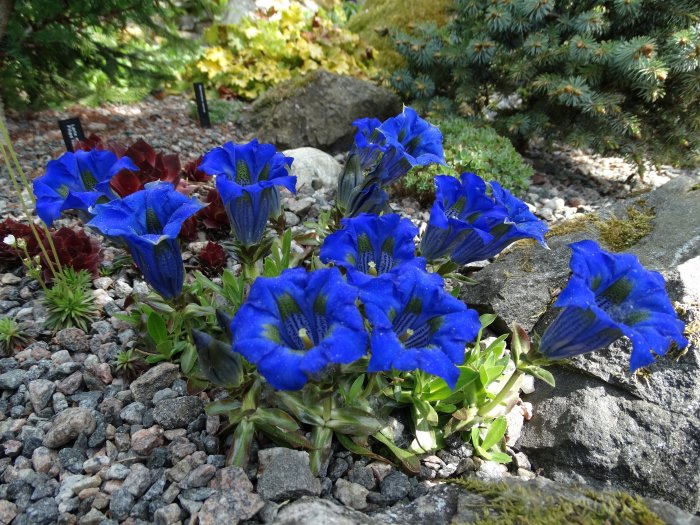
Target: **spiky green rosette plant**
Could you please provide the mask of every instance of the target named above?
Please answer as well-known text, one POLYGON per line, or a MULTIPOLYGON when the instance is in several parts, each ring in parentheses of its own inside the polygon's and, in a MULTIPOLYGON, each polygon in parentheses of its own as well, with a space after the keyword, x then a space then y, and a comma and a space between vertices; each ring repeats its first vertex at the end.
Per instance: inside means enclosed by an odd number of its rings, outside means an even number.
MULTIPOLYGON (((416 248, 417 226, 393 212, 384 188, 401 177, 413 166, 444 162, 440 132, 407 107, 400 115, 383 122, 362 118, 347 165, 339 181, 335 230, 329 232, 330 216, 324 216, 309 232, 295 237, 289 229, 276 239, 268 236, 268 224, 280 211, 279 186, 294 191, 294 178, 287 174, 290 160, 256 140, 242 146, 229 143, 206 154, 199 169, 214 175, 235 238, 234 253, 243 267, 238 274, 226 269, 216 278, 197 272, 188 279, 177 239, 184 222, 202 206, 196 200, 176 192, 170 183, 156 182, 124 198, 105 195, 110 201, 87 208, 91 225, 109 237, 122 239, 154 293, 133 308, 127 319, 142 330, 148 361, 178 360, 192 387, 216 385, 228 393, 207 406, 207 413, 227 416, 226 430, 233 434, 227 462, 239 466, 247 464, 256 434, 264 434, 275 442, 309 450, 313 472, 320 473, 331 456, 333 439, 354 453, 381 459, 388 454, 410 472, 420 471, 419 455, 434 452, 456 438, 470 441, 480 456, 499 462, 511 461, 504 448, 505 416, 516 401, 523 375, 529 374, 554 383, 544 366, 552 360, 600 348, 625 335, 634 342, 631 370, 647 364, 674 343, 683 346, 682 325, 671 308, 660 275, 644 270, 633 256, 606 254, 590 241, 573 245, 572 279, 556 304, 563 311, 537 344, 517 325, 510 334, 486 338, 496 315, 479 315, 447 290, 446 279, 456 288, 465 277, 455 271, 465 264, 491 258, 519 239, 533 239, 545 247, 546 226, 523 203, 494 181, 488 184, 475 174, 436 177, 436 197, 428 226, 416 248), (409 446, 398 448, 390 422, 399 412, 411 414, 409 446)), ((125 373, 134 366, 134 352, 120 354, 117 365, 125 373)))
POLYGON ((399 32, 393 35, 398 50, 406 59, 407 67, 393 73, 390 83, 406 98, 427 109, 442 105, 448 114, 456 108, 468 113, 480 113, 487 109, 494 111, 496 128, 522 147, 533 136, 607 152, 622 153, 640 165, 645 158, 658 163, 697 164, 700 159, 700 94, 696 88, 700 79, 700 3, 686 0, 563 1, 543 0, 460 0, 455 3, 454 18, 449 26, 419 25, 415 32, 399 32))

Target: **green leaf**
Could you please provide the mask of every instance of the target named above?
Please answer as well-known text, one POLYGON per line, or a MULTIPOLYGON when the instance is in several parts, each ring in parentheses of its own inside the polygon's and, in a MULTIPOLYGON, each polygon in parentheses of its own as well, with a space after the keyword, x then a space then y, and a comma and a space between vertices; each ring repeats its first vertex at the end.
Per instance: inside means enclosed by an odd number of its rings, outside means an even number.
POLYGON ((369 412, 358 408, 350 407, 346 407, 338 409, 332 409, 330 415, 330 419, 326 421, 325 426, 332 429, 336 432, 361 436, 366 436, 381 429, 385 425, 381 421, 369 412))
POLYGON ((242 403, 238 400, 230 398, 225 398, 225 399, 213 401, 206 405, 205 412, 209 415, 224 415, 231 411, 240 409, 242 403))
POLYGON ((365 374, 361 374, 355 379, 348 392, 346 396, 346 401, 350 403, 357 399, 358 396, 362 391, 363 386, 365 378, 365 374))
POLYGON ((484 449, 489 450, 494 446, 501 441, 507 429, 507 423, 505 417, 501 417, 494 420, 490 425, 486 435, 481 443, 481 445, 484 449))
POLYGON ((371 435, 373 437, 385 445, 399 461, 403 466, 406 469, 410 472, 416 474, 420 472, 420 461, 416 455, 395 445, 391 439, 387 437, 380 431, 371 435))
POLYGON ((203 306, 195 304, 188 304, 182 312, 183 314, 183 318, 204 317, 212 315, 215 315, 216 311, 214 307, 208 306, 203 306))
POLYGON ((158 313, 154 312, 149 315, 147 321, 147 330, 148 334, 154 342, 157 347, 168 340, 168 334, 166 324, 164 320, 158 313))
POLYGON ((197 352, 194 346, 190 344, 188 344, 182 354, 180 359, 180 363, 182 370, 186 375, 191 373, 197 363, 197 352))
POLYGON ((497 319, 497 315, 495 314, 482 314, 479 318, 481 325, 482 329, 487 327, 491 325, 497 319))
POLYGON ((260 422, 266 425, 270 425, 292 432, 299 429, 299 423, 291 416, 283 410, 274 408, 258 408, 254 414, 253 418, 256 423, 260 422))
POLYGON ((532 365, 524 368, 523 370, 534 377, 539 379, 543 381, 549 385, 555 388, 555 379, 553 375, 547 370, 539 366, 532 365))
POLYGON ((500 451, 489 452, 490 457, 489 459, 498 463, 505 464, 509 463, 513 460, 508 454, 500 451))
POLYGON ((373 452, 369 449, 354 442, 348 435, 337 433, 334 435, 341 445, 349 451, 355 454, 369 457, 382 462, 391 463, 391 462, 382 456, 373 452))
POLYGON ((287 443, 289 446, 303 448, 310 450, 314 448, 313 443, 303 436, 296 432, 284 431, 276 427, 259 421, 256 423, 256 427, 261 431, 276 441, 287 443))

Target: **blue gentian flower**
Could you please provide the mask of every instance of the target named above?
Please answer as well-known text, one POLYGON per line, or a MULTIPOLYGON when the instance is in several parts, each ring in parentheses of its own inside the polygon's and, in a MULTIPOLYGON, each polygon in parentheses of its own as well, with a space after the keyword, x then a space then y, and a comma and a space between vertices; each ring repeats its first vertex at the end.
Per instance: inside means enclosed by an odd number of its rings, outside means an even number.
POLYGON ((444 291, 442 278, 436 274, 429 273, 408 265, 390 278, 385 276, 370 280, 360 288, 360 299, 364 304, 366 316, 372 327, 370 341, 371 355, 367 370, 371 372, 396 370, 405 371, 420 369, 443 379, 453 389, 459 376, 457 365, 464 363, 465 345, 476 337, 480 328, 479 318, 476 312, 467 308, 466 304, 444 291))
POLYGON ((72 209, 87 210, 103 197, 108 201, 117 198, 109 186, 112 177, 122 170, 139 171, 131 159, 125 156, 120 159, 111 151, 93 149, 89 151, 66 152, 59 159, 48 162, 45 174, 33 181, 33 191, 37 201, 37 214, 50 227, 63 211, 72 209))
POLYGON ((232 348, 257 366, 258 370, 274 388, 281 390, 294 390, 302 388, 308 379, 322 372, 331 363, 345 364, 353 362, 366 354, 368 337, 364 327, 362 317, 356 305, 357 289, 347 284, 337 268, 322 269, 311 272, 298 268, 284 271, 278 278, 257 278, 253 284, 247 301, 238 311, 231 323, 232 348))
POLYGON ((495 201, 486 194, 486 183, 474 173, 463 173, 458 181, 455 177, 440 175, 435 177, 436 196, 431 210, 429 223, 421 241, 421 253, 429 260, 434 261, 448 254, 460 240, 469 235, 473 235, 486 245, 495 239, 488 231, 492 223, 504 222, 507 214, 505 208, 496 205, 495 201))
POLYGON ((383 187, 389 185, 408 172, 415 166, 423 166, 433 163, 445 164, 442 143, 442 136, 438 128, 419 117, 413 109, 405 106, 402 113, 383 122, 373 118, 358 119, 353 123, 357 130, 346 168, 341 174, 336 197, 337 206, 348 218, 361 213, 380 213, 379 203, 386 194, 378 186, 383 187), (367 206, 368 201, 374 208, 367 206), (364 205, 358 207, 358 202, 364 205))
POLYGON ((490 216, 484 218, 488 233, 494 238, 487 242, 484 237, 473 232, 466 235, 455 245, 450 253, 450 259, 461 265, 494 257, 515 241, 528 238, 534 240, 547 249, 547 245, 544 236, 548 229, 545 223, 534 216, 525 203, 500 186, 497 182, 491 180, 490 184, 495 205, 506 212, 505 220, 490 216))
POLYGON ((263 237, 268 218, 275 216, 280 212, 280 197, 277 186, 282 186, 295 194, 296 177, 288 175, 293 159, 277 152, 272 144, 259 144, 256 139, 244 145, 236 145, 230 142, 207 153, 199 167, 201 171, 216 176, 216 185, 230 221, 235 236, 245 247, 259 244, 263 237))
POLYGON ((655 355, 664 355, 674 341, 681 348, 688 344, 683 335, 684 324, 677 316, 666 293, 664 279, 659 273, 646 270, 633 254, 612 254, 601 249, 595 241, 585 240, 570 245, 573 252, 570 262, 572 274, 569 282, 557 299, 554 305, 563 309, 543 334, 538 350, 547 357, 555 359, 569 357, 604 348, 624 335, 630 339, 633 346, 630 362, 631 371, 653 363, 655 355))
POLYGON ((197 200, 178 193, 170 183, 155 182, 146 185, 146 189, 138 191, 124 198, 97 205, 94 209, 95 217, 87 224, 98 229, 106 236, 118 237, 126 243, 136 264, 143 274, 148 284, 167 300, 181 295, 184 277, 184 267, 177 237, 184 222, 203 207, 197 200))
POLYGON ((349 279, 352 284, 358 285, 375 276, 385 274, 404 264, 412 264, 424 267, 424 259, 415 257, 415 247, 414 238, 418 234, 418 230, 409 219, 402 218, 396 214, 379 216, 371 214, 363 214, 357 217, 342 219, 342 228, 326 237, 320 251, 320 260, 325 263, 333 262, 337 265, 347 269, 349 279))

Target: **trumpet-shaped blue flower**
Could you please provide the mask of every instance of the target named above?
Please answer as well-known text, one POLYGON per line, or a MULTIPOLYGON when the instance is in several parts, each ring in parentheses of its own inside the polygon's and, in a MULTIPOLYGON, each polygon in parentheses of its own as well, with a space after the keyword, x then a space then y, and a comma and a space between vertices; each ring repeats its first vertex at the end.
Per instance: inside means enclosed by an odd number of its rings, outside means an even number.
POLYGON ((603 348, 624 335, 630 339, 633 346, 630 362, 631 372, 654 361, 654 354, 664 355, 673 341, 680 347, 684 347, 688 342, 683 336, 683 322, 679 320, 666 294, 664 279, 659 273, 646 270, 632 254, 612 254, 602 250, 594 241, 584 240, 570 245, 573 252, 570 262, 572 275, 568 284, 558 297, 554 305, 563 309, 543 334, 539 347, 540 352, 550 358, 565 358, 603 348))
POLYGON ((336 267, 307 273, 304 269, 286 270, 277 278, 258 278, 253 284, 247 301, 238 311, 231 323, 232 348, 257 366, 258 370, 274 388, 282 390, 294 390, 302 388, 308 379, 322 372, 326 366, 333 363, 344 364, 351 363, 366 354, 368 337, 364 327, 362 317, 356 305, 357 289, 347 284, 336 267))
POLYGON ((415 257, 414 237, 418 234, 418 230, 409 219, 404 219, 396 214, 379 216, 370 214, 363 214, 357 217, 341 220, 343 228, 326 237, 320 251, 320 258, 325 263, 332 262, 347 269, 349 280, 354 284, 359 285, 375 276, 385 274, 405 264, 412 264, 424 267, 424 259, 415 257))
POLYGON ((280 196, 277 186, 285 187, 294 194, 297 177, 288 175, 293 159, 277 152, 272 144, 259 144, 256 139, 244 145, 235 145, 230 142, 207 153, 199 167, 201 171, 216 176, 216 185, 230 221, 235 237, 246 246, 256 245, 262 240, 268 218, 277 215, 280 211, 280 196))
POLYGON ((547 245, 544 236, 548 229, 546 224, 533 215, 525 203, 511 194, 493 180, 490 184, 493 198, 497 208, 505 211, 505 219, 499 219, 494 216, 484 217, 488 233, 492 236, 492 240, 487 240, 482 236, 472 232, 466 235, 455 244, 450 253, 450 259, 461 265, 494 257, 515 241, 528 238, 533 239, 547 249, 547 245))
POLYGON ((463 173, 459 180, 450 176, 435 176, 436 196, 431 211, 429 224, 421 240, 421 253, 429 260, 436 260, 448 254, 459 241, 471 234, 485 244, 493 242, 494 238, 488 231, 491 224, 504 221, 507 215, 505 208, 496 205, 495 201, 486 194, 486 183, 474 173, 463 173))
POLYGON ((409 265, 395 275, 375 278, 369 281, 360 288, 360 299, 364 303, 366 316, 372 326, 370 341, 371 355, 367 370, 371 372, 395 370, 407 371, 420 369, 443 379, 453 389, 459 376, 457 365, 464 363, 465 345, 476 337, 480 328, 479 316, 462 302, 445 292, 442 278, 436 274, 428 273, 409 265))
POLYGON ((121 238, 128 246, 134 261, 143 274, 149 285, 165 298, 169 299, 179 296, 182 290, 184 275, 183 262, 177 237, 184 222, 203 207, 197 200, 178 193, 170 183, 155 182, 146 185, 146 189, 138 191, 124 198, 97 205, 94 209, 95 217, 87 224, 100 230, 104 235, 121 238))
POLYGON ((129 157, 118 158, 110 151, 94 149, 90 151, 65 152, 59 159, 48 162, 45 174, 33 181, 33 191, 37 201, 37 214, 50 227, 63 211, 72 209, 87 210, 91 207, 103 196, 107 201, 117 197, 109 187, 112 177, 122 170, 139 171, 129 157))
POLYGON ((415 166, 423 166, 433 163, 444 164, 444 155, 442 145, 442 136, 438 128, 419 117, 413 109, 405 107, 402 113, 383 122, 373 118, 358 119, 353 123, 357 130, 346 168, 340 176, 336 200, 338 208, 343 211, 346 217, 355 216, 359 213, 378 213, 380 208, 378 203, 387 195, 378 187, 389 185, 408 172, 415 166), (373 204, 373 208, 368 207, 366 203, 373 204))

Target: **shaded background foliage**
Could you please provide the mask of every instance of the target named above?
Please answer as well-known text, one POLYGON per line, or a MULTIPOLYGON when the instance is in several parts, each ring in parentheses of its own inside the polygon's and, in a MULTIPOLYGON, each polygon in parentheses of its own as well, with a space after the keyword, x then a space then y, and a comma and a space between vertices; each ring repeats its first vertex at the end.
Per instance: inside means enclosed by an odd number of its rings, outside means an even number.
POLYGON ((176 23, 179 17, 191 12, 214 14, 218 4, 208 0, 190 0, 180 3, 164 0, 4 0, 9 18, 5 35, 0 37, 0 94, 8 106, 36 108, 66 100, 77 100, 90 94, 97 103, 113 99, 129 101, 140 97, 176 78, 178 67, 191 51, 194 45, 177 31, 176 23))
POLYGON ((621 153, 640 164, 644 157, 660 163, 695 164, 700 160, 700 31, 700 3, 692 0, 614 0, 564 1, 530 0, 497 1, 485 0, 456 0, 453 4, 454 17, 449 25, 420 24, 411 29, 398 28, 391 33, 398 51, 406 58, 405 66, 394 71, 390 83, 406 98, 427 102, 436 97, 450 98, 463 113, 492 114, 497 130, 507 134, 517 146, 524 147, 535 135, 606 153, 621 153))

